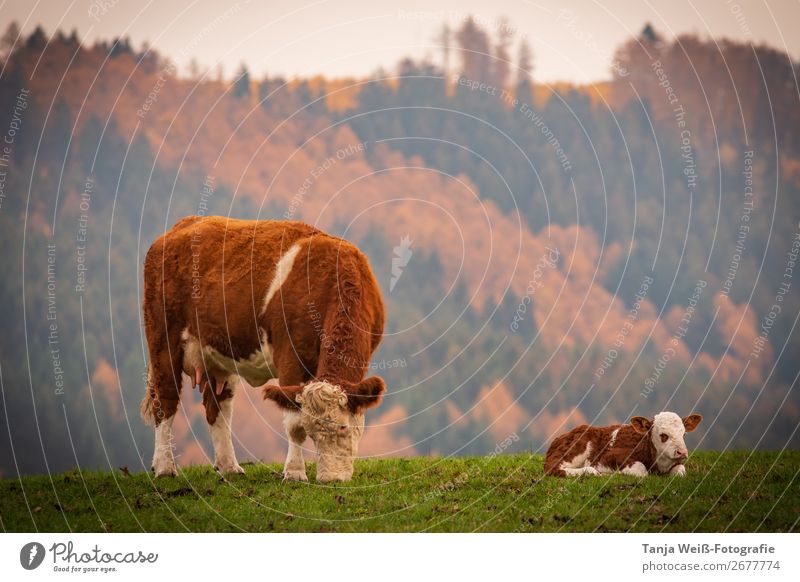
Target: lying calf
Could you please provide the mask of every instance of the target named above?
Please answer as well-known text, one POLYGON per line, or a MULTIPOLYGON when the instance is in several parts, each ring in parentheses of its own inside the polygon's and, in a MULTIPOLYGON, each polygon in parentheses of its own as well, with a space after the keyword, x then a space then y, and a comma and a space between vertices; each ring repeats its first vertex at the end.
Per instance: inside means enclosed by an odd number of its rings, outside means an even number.
POLYGON ((556 438, 547 451, 544 467, 546 475, 559 476, 599 475, 620 471, 624 474, 642 476, 652 473, 684 476, 686 472, 684 463, 688 455, 684 439, 684 433, 693 431, 703 418, 700 414, 692 414, 682 419, 673 412, 661 412, 651 420, 638 416, 631 418, 630 424, 601 427, 582 425, 556 438))

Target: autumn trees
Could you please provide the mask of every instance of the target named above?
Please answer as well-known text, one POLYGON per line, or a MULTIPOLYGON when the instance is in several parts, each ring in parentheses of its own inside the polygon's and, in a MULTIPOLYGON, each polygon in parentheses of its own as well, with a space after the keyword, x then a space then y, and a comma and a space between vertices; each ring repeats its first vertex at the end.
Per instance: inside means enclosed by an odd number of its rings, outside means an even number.
MULTIPOLYGON (((119 431, 140 395, 144 362, 138 320, 141 250, 180 216, 198 212, 205 181, 214 177, 207 212, 244 217, 304 219, 355 241, 368 253, 387 297, 390 331, 376 360, 391 389, 384 424, 370 452, 486 453, 503 431, 520 431, 520 448, 537 448, 566 419, 619 420, 635 400, 655 410, 676 394, 707 410, 723 411, 707 446, 754 445, 738 427, 744 419, 753 427, 777 426, 761 444, 784 444, 800 416, 790 391, 798 363, 776 355, 800 350, 790 318, 776 319, 762 357, 748 363, 748 349, 769 313, 797 225, 800 167, 797 96, 792 61, 773 49, 690 37, 668 40, 652 27, 619 49, 615 78, 593 87, 551 86, 535 80, 533 52, 510 23, 483 23, 470 18, 437 34, 442 61, 404 59, 388 73, 358 80, 255 77, 244 67, 231 79, 178 70, 165 56, 121 39, 81 47, 76 36, 36 30, 24 38, 11 26, 0 41, 0 131, 5 131, 20 86, 32 91, 5 184, 0 233, 10 272, 26 274, 0 280, 0 304, 6 306, 0 352, 4 383, 26 394, 4 405, 23 444, 34 450, 31 389, 47 425, 43 439, 72 464, 61 403, 48 397, 47 321, 40 317, 47 272, 39 267, 49 244, 57 245, 59 310, 69 387, 66 402, 80 455, 89 465, 105 462, 97 431, 119 463, 137 464, 138 425, 119 431), (81 297, 72 292, 78 219, 90 178, 86 290, 81 297), (676 336, 675 358, 660 376, 658 389, 644 400, 640 390, 676 336), (393 248, 407 236, 414 254, 390 291, 393 248), (665 71, 686 115, 678 119, 653 68, 654 60, 665 71), (707 283, 685 334, 679 328, 699 279, 707 283), (683 130, 689 131, 697 189, 688 189, 683 130), (77 405, 93 393, 102 420, 99 427, 77 405), (745 180, 751 179, 753 208, 745 213, 745 180), (135 114, 156 87, 160 87, 145 116, 135 114), (476 90, 459 78, 496 88, 496 92, 476 90), (653 279, 641 298, 641 282, 653 279)), ((264 438, 261 412, 252 405, 236 414, 250 421, 240 436, 254 454, 270 459, 281 443, 264 438)), ((788 294, 783 309, 789 314, 799 310, 797 294, 788 294)), ((7 443, 0 448, 0 469, 11 466, 7 443)), ((194 440, 191 416, 178 437, 194 440)), ((41 456, 31 455, 26 470, 41 467, 41 456)), ((199 444, 190 459, 204 460, 199 444)))

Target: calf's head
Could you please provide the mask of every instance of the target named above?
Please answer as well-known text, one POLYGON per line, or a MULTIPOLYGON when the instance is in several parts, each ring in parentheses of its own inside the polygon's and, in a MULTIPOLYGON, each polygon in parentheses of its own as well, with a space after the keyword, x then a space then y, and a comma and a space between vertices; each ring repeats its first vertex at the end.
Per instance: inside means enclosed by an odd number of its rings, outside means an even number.
POLYGON ((357 384, 343 382, 336 384, 326 381, 314 381, 302 386, 266 386, 263 390, 264 398, 273 400, 283 408, 300 412, 302 427, 314 442, 318 453, 317 481, 348 481, 353 475, 353 463, 364 428, 364 410, 379 404, 385 389, 384 381, 378 377, 370 377, 357 384))
POLYGON ((684 463, 689 454, 684 439, 684 433, 693 431, 702 420, 702 416, 698 414, 692 414, 682 419, 677 414, 670 412, 661 412, 651 420, 640 416, 632 417, 630 423, 639 434, 649 434, 656 454, 655 462, 660 472, 668 472, 673 466, 684 463))

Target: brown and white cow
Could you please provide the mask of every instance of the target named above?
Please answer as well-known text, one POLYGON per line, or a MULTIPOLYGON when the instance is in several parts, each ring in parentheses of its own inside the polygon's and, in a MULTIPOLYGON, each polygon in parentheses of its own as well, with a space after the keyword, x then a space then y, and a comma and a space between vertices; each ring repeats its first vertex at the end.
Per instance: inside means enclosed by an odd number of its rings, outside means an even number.
POLYGON ((545 459, 545 474, 553 476, 571 476, 608 474, 617 471, 627 475, 645 476, 651 473, 685 476, 686 470, 684 464, 689 455, 684 440, 684 433, 693 431, 703 418, 700 414, 692 414, 682 419, 673 412, 661 412, 651 420, 638 416, 631 418, 630 424, 601 427, 582 425, 556 438, 549 447, 545 459))
POLYGON ((235 457, 231 436, 232 400, 239 377, 262 389, 264 398, 273 400, 284 409, 284 425, 290 446, 283 473, 286 479, 307 480, 301 446, 307 436, 313 440, 319 455, 317 480, 350 480, 359 440, 364 430, 364 409, 378 405, 386 388, 383 380, 376 376, 365 378, 371 356, 382 338, 385 313, 380 291, 366 258, 353 244, 298 221, 252 221, 196 216, 184 218, 151 245, 144 263, 144 320, 149 352, 148 387, 141 406, 142 417, 155 424, 155 449, 152 466, 157 476, 177 474, 172 447, 172 425, 178 406, 183 372, 201 389, 215 455, 215 465, 220 472, 243 472, 235 457))

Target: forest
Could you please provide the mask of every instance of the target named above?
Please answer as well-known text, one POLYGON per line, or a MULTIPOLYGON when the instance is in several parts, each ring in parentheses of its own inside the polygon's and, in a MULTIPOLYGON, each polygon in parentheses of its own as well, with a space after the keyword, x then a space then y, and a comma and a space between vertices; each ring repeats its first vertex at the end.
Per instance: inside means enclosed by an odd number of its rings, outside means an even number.
MULTIPOLYGON (((354 242, 368 255, 388 306, 386 336, 371 366, 389 385, 383 406, 369 412, 360 456, 480 455, 509 442, 508 452, 541 451, 554 434, 583 422, 604 424, 668 410, 707 417, 689 447, 704 449, 797 448, 800 401, 797 392, 800 301, 795 271, 800 244, 800 113, 796 63, 775 48, 693 36, 666 37, 649 25, 616 50, 611 80, 584 86, 538 83, 533 50, 508 27, 490 31, 469 18, 456 29, 442 28, 442 52, 422 60, 407 59, 363 79, 253 77, 244 65, 232 77, 194 65, 183 71, 166 56, 121 37, 86 46, 75 32, 35 30, 25 37, 12 23, 0 39, 0 221, 4 271, 0 284, 0 476, 88 468, 149 468, 153 432, 138 417, 147 365, 141 314, 143 257, 152 241, 183 216, 216 214, 240 218, 304 220, 354 242)), ((286 451, 280 412, 254 389, 240 390, 235 406, 234 438, 241 459, 279 460, 286 451)), ((179 464, 204 464, 213 456, 198 394, 186 388, 175 429, 179 464)))

